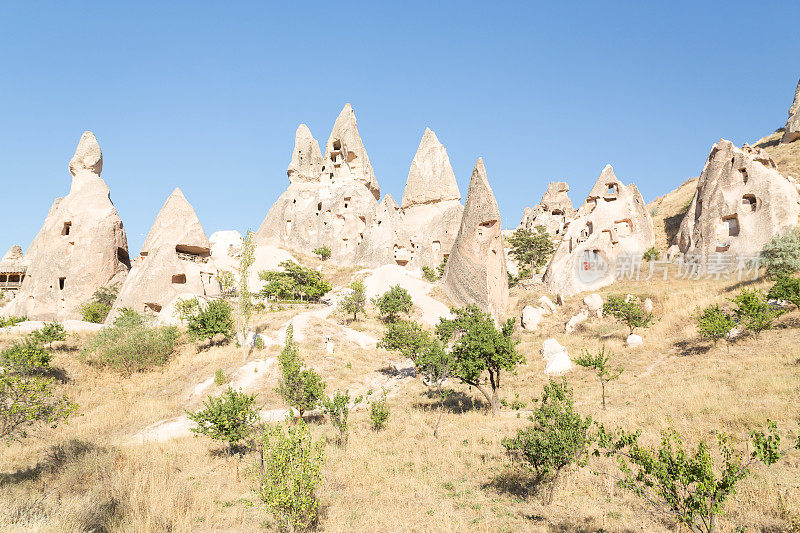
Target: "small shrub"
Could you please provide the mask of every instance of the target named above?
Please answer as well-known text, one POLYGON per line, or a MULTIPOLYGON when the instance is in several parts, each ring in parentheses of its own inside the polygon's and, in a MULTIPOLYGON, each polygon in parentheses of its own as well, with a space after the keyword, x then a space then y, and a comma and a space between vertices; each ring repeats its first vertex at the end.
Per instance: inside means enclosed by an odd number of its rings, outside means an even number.
MULTIPOLYGON (((326 397, 323 402, 324 411, 328 414, 332 425, 339 433, 337 440, 338 444, 343 445, 347 442, 348 421, 350 408, 351 408, 349 391, 341 393, 338 389, 333 397, 326 397)), ((352 405, 355 406, 364 398, 360 396, 355 398, 352 405)))
POLYGON ((651 247, 645 251, 642 257, 646 261, 655 261, 659 259, 660 255, 659 251, 655 247, 651 247))
POLYGON ((590 417, 584 418, 574 411, 574 403, 572 390, 564 379, 561 383, 552 380, 544 389, 539 405, 530 417, 533 424, 527 428, 519 430, 516 437, 503 439, 502 443, 509 454, 516 459, 523 461, 524 466, 532 472, 536 483, 549 482, 550 488, 546 503, 552 503, 559 477, 564 468, 573 464, 584 465, 589 458, 588 449, 592 441, 589 431, 592 422, 590 417))
POLYGON ((384 391, 382 398, 373 402, 371 405, 370 416, 370 423, 373 430, 378 431, 384 429, 390 414, 390 409, 386 401, 386 395, 384 391))
POLYGON ((617 379, 623 371, 622 367, 615 370, 609 368, 611 354, 606 355, 605 348, 603 344, 596 355, 591 355, 588 351, 583 350, 580 356, 573 361, 578 365, 588 369, 594 370, 601 383, 602 395, 602 408, 606 409, 606 401, 605 388, 607 383, 617 379))
POLYGON ((197 315, 200 310, 199 300, 196 298, 180 298, 175 302, 174 316, 182 322, 188 323, 191 318, 197 315))
POLYGON ((774 285, 772 286, 767 294, 767 298, 788 301, 800 310, 800 279, 783 275, 778 277, 774 285))
POLYGON ((444 256, 441 262, 437 267, 437 271, 439 278, 443 277, 447 262, 448 258, 448 256, 444 256))
POLYGON ((629 333, 633 334, 636 328, 646 328, 650 326, 655 319, 652 313, 645 313, 637 298, 628 298, 620 296, 609 296, 603 307, 603 313, 613 317, 624 324, 629 328, 629 333))
POLYGON ((373 298, 372 302, 378 309, 381 319, 387 323, 391 323, 396 322, 400 314, 410 314, 413 308, 412 298, 406 289, 398 285, 390 287, 390 290, 378 297, 373 298))
POLYGON ((52 321, 43 325, 43 327, 30 333, 28 337, 33 343, 42 344, 46 344, 51 348, 52 342, 65 340, 67 336, 66 331, 62 325, 56 321, 52 321))
POLYGON ((219 386, 224 385, 222 384, 226 383, 227 379, 222 368, 220 368, 216 370, 214 377, 214 383, 219 386))
POLYGON ((427 266, 423 266, 422 269, 423 278, 427 281, 432 283, 440 279, 436 272, 433 268, 427 266))
POLYGON ((102 287, 94 292, 90 300, 82 305, 80 309, 84 321, 95 323, 103 323, 106 319, 117 297, 118 291, 118 286, 102 287))
POLYGON ((0 328, 13 326, 19 323, 27 321, 27 316, 11 316, 6 318, 4 317, 0 317, 0 328))
POLYGON ((329 247, 325 245, 321 246, 323 247, 319 247, 313 250, 313 253, 317 255, 320 259, 324 261, 330 258, 332 253, 329 247))
POLYGON ((281 367, 281 376, 278 387, 276 390, 286 403, 297 410, 301 419, 306 411, 313 409, 320 403, 324 395, 325 384, 318 373, 311 369, 306 369, 300 359, 298 347, 293 340, 293 329, 291 325, 287 328, 285 345, 278 359, 281 367))
POLYGON ((209 397, 203 405, 203 409, 193 412, 187 411, 188 418, 198 425, 190 430, 197 435, 203 435, 213 439, 227 442, 231 453, 238 443, 247 438, 259 417, 254 395, 249 395, 229 387, 219 398, 209 397))
POLYGON ((104 367, 109 367, 126 375, 150 369, 151 367, 163 365, 173 352, 179 335, 177 327, 151 327, 147 318, 130 309, 122 309, 121 314, 111 326, 103 328, 93 339, 86 344, 81 352, 81 358, 88 364, 104 367))
POLYGON ((761 291, 754 289, 753 290, 743 289, 740 293, 733 298, 729 300, 737 305, 734 313, 740 324, 754 333, 758 337, 762 331, 772 329, 774 321, 782 314, 781 310, 773 308, 768 302, 765 295, 761 291))
POLYGON ((765 245, 761 254, 762 265, 766 268, 765 273, 768 278, 772 279, 776 279, 782 276, 788 276, 800 270, 800 229, 796 228, 792 228, 784 233, 776 236, 768 243, 765 245))
POLYGON ((298 426, 287 428, 285 432, 281 427, 271 427, 264 432, 261 441, 261 463, 259 467, 259 496, 269 511, 274 515, 282 530, 293 531, 308 531, 317 523, 320 501, 317 493, 324 480, 322 470, 325 461, 324 442, 314 441, 306 425, 301 421, 298 426))
POLYGON ((14 373, 28 375, 45 373, 50 370, 50 363, 52 359, 52 354, 45 350, 41 343, 27 339, 22 342, 18 342, 0 352, 0 367, 4 368, 13 369, 14 373))
POLYGON ((353 321, 357 321, 359 313, 365 315, 366 301, 365 287, 363 282, 358 280, 351 283, 349 289, 349 293, 344 296, 340 302, 339 307, 344 313, 351 314, 353 315, 353 321))
POLYGON ((227 339, 231 338, 233 334, 233 322, 231 306, 227 301, 221 300, 212 300, 207 304, 205 308, 199 308, 194 315, 188 316, 188 335, 192 340, 209 339, 219 334, 223 335, 227 339))
POLYGON ((734 317, 727 313, 715 304, 704 309, 696 315, 697 329, 699 334, 703 338, 712 340, 715 346, 719 340, 727 337, 736 324, 734 317))

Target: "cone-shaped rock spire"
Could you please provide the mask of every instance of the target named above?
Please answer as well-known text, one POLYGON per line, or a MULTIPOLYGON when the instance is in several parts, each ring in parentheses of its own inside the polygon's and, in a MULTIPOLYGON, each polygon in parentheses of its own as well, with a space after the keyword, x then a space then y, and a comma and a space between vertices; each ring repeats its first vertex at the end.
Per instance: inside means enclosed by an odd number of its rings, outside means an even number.
POLYGON ((70 173, 75 177, 80 171, 87 170, 99 176, 101 174, 103 162, 101 149, 94 135, 91 131, 85 131, 82 135, 75 153, 69 164, 70 173))
POLYGON ((784 133, 781 142, 786 143, 800 139, 800 82, 799 80, 794 97, 793 103, 789 110, 789 117, 786 124, 784 133))
POLYGON ((501 232, 501 224, 499 208, 489 183, 482 159, 478 159, 472 174, 460 228, 448 260, 444 275, 443 286, 450 299, 458 306, 474 304, 484 311, 490 313, 498 320, 504 316, 508 300, 508 279, 501 232))
POLYGON ((167 245, 174 247, 178 246, 192 253, 207 254, 210 250, 210 243, 193 208, 189 203, 179 188, 175 188, 158 214, 142 247, 142 251, 145 255, 151 250, 167 245))
POLYGON ((18 245, 13 245, 4 256, 0 260, 0 262, 7 262, 18 261, 23 258, 23 253, 21 247, 18 245))
POLYGON ((297 129, 295 137, 295 143, 291 161, 287 170, 287 174, 289 178, 290 182, 301 181, 319 181, 322 164, 322 155, 317 141, 312 135, 306 124, 300 124, 297 129))
POLYGON ((405 209, 417 205, 449 200, 460 200, 461 196, 458 187, 445 147, 441 144, 433 131, 426 128, 410 168, 402 200, 401 207, 405 209))
POLYGON ((332 131, 327 143, 323 166, 323 173, 327 172, 329 177, 335 181, 354 179, 364 184, 374 196, 376 200, 380 198, 380 189, 361 138, 358 131, 356 117, 351 105, 347 103, 335 121, 332 131))

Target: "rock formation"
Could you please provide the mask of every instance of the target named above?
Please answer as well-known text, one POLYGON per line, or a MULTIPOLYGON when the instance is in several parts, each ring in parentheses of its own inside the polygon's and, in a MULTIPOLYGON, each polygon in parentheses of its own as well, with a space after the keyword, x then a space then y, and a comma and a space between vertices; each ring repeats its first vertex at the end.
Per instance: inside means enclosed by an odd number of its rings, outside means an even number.
POLYGON ((567 349, 554 338, 550 338, 543 341, 541 352, 542 357, 546 365, 545 370, 545 374, 549 376, 556 376, 567 372, 573 368, 573 364, 569 356, 567 349))
MULTIPOLYGON (((140 313, 157 314, 180 295, 187 298, 219 294, 219 284, 216 278, 216 268, 210 260, 210 243, 194 210, 180 190, 176 188, 168 198, 156 218, 146 239, 139 256, 134 262, 131 270, 120 289, 118 297, 107 321, 113 321, 118 315, 117 310, 123 307, 129 307, 140 313)), ((160 317, 161 322, 170 322, 175 317, 160 317)))
POLYGON ((726 140, 720 140, 711 150, 699 180, 689 208, 681 223, 675 242, 683 253, 705 257, 716 252, 725 252, 737 256, 758 254, 772 237, 797 224, 800 216, 800 197, 797 183, 782 176, 776 169, 776 164, 764 150, 752 148, 746 145, 741 150, 726 140))
POLYGON ((653 223, 641 195, 635 185, 624 186, 616 177, 611 166, 607 165, 602 172, 576 216, 564 229, 562 239, 545 271, 544 280, 548 292, 568 296, 584 291, 596 289, 613 283, 616 274, 615 263, 619 260, 634 260, 654 245, 653 223))
POLYGON ((548 234, 554 237, 561 235, 566 224, 574 217, 576 212, 568 195, 569 187, 566 182, 550 182, 541 202, 532 208, 526 208, 519 227, 533 232, 537 227, 543 227, 548 234))
POLYGON ((800 139, 800 82, 799 80, 794 97, 793 103, 789 110, 789 117, 786 123, 783 136, 781 140, 782 143, 788 143, 800 139))
POLYGON ((121 282, 130 267, 127 241, 122 222, 110 198, 109 188, 100 176, 102 168, 102 153, 94 135, 87 131, 82 136, 74 156, 68 166, 73 179, 67 197, 56 199, 47 216, 43 226, 29 248, 24 260, 28 265, 26 276, 14 301, 2 311, 6 314, 25 315, 32 319, 51 320, 77 319, 81 317, 80 306, 89 300, 97 289, 121 282))
POLYGON ((482 310, 491 314, 498 320, 504 316, 508 300, 508 280, 500 226, 501 222, 498 205, 489 184, 482 159, 478 159, 472 174, 460 227, 446 266, 443 281, 444 290, 455 305, 460 306, 475 304, 482 310))
POLYGON ((521 324, 522 328, 528 331, 536 331, 542 319, 547 313, 547 311, 541 307, 535 307, 531 305, 528 305, 523 308, 521 315, 521 324))
POLYGON ((19 262, 22 260, 23 256, 22 248, 18 245, 13 245, 7 252, 0 260, 0 263, 10 263, 19 262))
POLYGON ((426 266, 435 268, 448 256, 455 240, 463 213, 463 207, 460 203, 460 192, 445 148, 439 141, 434 132, 426 128, 417 151, 412 161, 401 204, 405 227, 412 243, 412 260, 409 266, 415 268, 426 266))
POLYGON ((391 195, 387 194, 380 203, 371 219, 371 224, 367 227, 365 240, 361 246, 359 257, 361 265, 375 266, 396 264, 402 266, 408 266, 415 258, 415 247, 412 241, 403 212, 391 195))
POLYGON ((0 301, 4 295, 14 296, 24 280, 25 274, 27 269, 24 263, 22 248, 18 245, 14 245, 8 251, 0 260, 0 301))
POLYGON ((337 119, 329 139, 324 159, 320 162, 318 144, 303 124, 297 130, 292 160, 287 171, 290 183, 288 188, 271 207, 255 236, 257 245, 281 247, 294 252, 310 255, 319 247, 328 246, 332 252, 331 261, 341 264, 361 264, 361 245, 377 208, 379 191, 369 160, 357 130, 355 116, 348 103, 337 119))

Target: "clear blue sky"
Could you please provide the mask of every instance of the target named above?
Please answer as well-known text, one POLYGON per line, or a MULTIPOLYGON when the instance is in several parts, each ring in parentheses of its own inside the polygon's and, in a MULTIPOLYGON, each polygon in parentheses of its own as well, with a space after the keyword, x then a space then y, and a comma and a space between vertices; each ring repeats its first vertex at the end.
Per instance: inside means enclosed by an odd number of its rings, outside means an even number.
POLYGON ((15 242, 26 248, 39 229, 54 198, 68 193, 70 177, 66 167, 83 130, 94 130, 104 152, 103 174, 127 229, 132 255, 138 252, 153 219, 173 187, 180 185, 207 230, 257 228, 271 205, 288 184, 285 172, 298 123, 305 122, 323 146, 341 106, 351 101, 382 192, 401 198, 408 168, 425 127, 431 127, 446 146, 464 196, 474 161, 482 155, 507 228, 517 226, 524 206, 537 203, 549 180, 568 180, 574 204, 579 205, 605 164, 611 163, 622 182, 636 182, 648 202, 700 172, 712 144, 722 136, 739 144, 753 141, 783 125, 800 72, 800 2, 428 2, 5 2, 0 3, 0 152, 2 183, 0 218, 0 254, 15 242))

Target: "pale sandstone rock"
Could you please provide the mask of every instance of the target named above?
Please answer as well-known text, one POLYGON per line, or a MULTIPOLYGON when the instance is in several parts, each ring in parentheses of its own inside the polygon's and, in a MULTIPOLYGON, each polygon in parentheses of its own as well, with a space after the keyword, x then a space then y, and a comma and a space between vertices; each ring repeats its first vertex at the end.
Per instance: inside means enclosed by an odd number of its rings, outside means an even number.
POLYGON ((123 225, 110 198, 109 188, 100 176, 102 168, 102 153, 94 135, 87 131, 82 135, 74 156, 68 166, 73 179, 67 197, 55 199, 43 226, 29 248, 23 260, 28 266, 26 276, 15 299, 2 310, 2 314, 25 315, 32 319, 51 320, 77 319, 81 317, 80 307, 89 300, 97 289, 122 282, 130 267, 127 241, 123 225))
POLYGON ((555 313, 557 308, 556 306, 548 296, 544 295, 538 299, 539 305, 546 310, 552 313, 555 313))
POLYGON ((540 307, 535 307, 528 305, 523 308, 521 316, 521 324, 522 328, 528 331, 536 331, 543 317, 546 313, 546 311, 540 307))
POLYGON ((646 298, 642 303, 642 310, 647 314, 652 314, 654 309, 654 305, 651 299, 650 298, 646 298))
POLYGON ((322 169, 324 182, 326 177, 334 182, 356 180, 365 186, 372 194, 376 202, 380 197, 380 190, 364 146, 358 131, 356 117, 351 106, 348 102, 342 110, 336 120, 326 146, 322 169))
POLYGON ((634 334, 632 334, 627 337, 626 341, 626 345, 631 348, 635 348, 640 346, 643 344, 643 340, 641 336, 634 334))
POLYGON ((584 298, 583 301, 587 307, 590 313, 594 314, 598 317, 602 317, 603 309, 603 304, 604 304, 602 296, 596 293, 592 293, 584 298))
POLYGON ((545 374, 551 376, 562 374, 572 369, 573 365, 566 348, 558 343, 557 339, 552 338, 544 340, 541 351, 542 357, 545 362, 545 374))
POLYGON ((537 227, 543 227, 547 233, 553 237, 561 235, 566 224, 575 216, 576 212, 568 195, 569 187, 566 182, 551 182, 538 205, 525 209, 522 220, 519 227, 533 232, 537 227))
POLYGON ((0 260, 0 263, 10 263, 14 262, 21 261, 23 257, 23 253, 21 247, 18 245, 13 245, 8 251, 0 260))
POLYGON ((646 250, 654 245, 653 221, 635 184, 624 186, 616 177, 611 166, 606 165, 586 200, 564 230, 562 239, 546 269, 543 279, 548 292, 568 296, 609 285, 615 281, 615 262, 620 258, 641 256, 646 250))
POLYGON ((680 248, 677 244, 672 244, 667 250, 665 254, 665 259, 670 262, 674 262, 677 261, 681 253, 680 248))
POLYGON ((194 210, 180 190, 176 188, 168 198, 155 220, 140 253, 120 290, 119 295, 106 321, 111 322, 117 317, 119 308, 128 307, 140 313, 158 314, 179 295, 207 296, 219 294, 219 283, 216 278, 217 270, 210 258, 210 243, 194 210))
POLYGON ((233 272, 238 270, 243 242, 243 237, 238 231, 232 230, 222 230, 213 233, 209 238, 211 258, 219 271, 233 272))
POLYGON ((569 334, 574 332, 580 324, 586 321, 589 317, 589 310, 583 309, 575 315, 569 319, 565 326, 565 332, 569 334))
POLYGON ((475 304, 483 311, 492 314, 497 321, 504 316, 508 300, 508 284, 501 232, 500 212, 495 198, 488 181, 482 159, 478 159, 477 163, 473 171, 460 228, 446 266, 442 285, 447 295, 456 306, 475 304))
POLYGON ((322 171, 323 159, 318 143, 305 124, 300 124, 296 132, 295 142, 295 146, 287 172, 290 182, 301 181, 311 182, 312 181, 318 181, 322 171))
POLYGON ((758 254, 775 235, 797 225, 800 214, 800 195, 795 184, 789 181, 777 171, 775 163, 765 151, 751 148, 746 145, 740 150, 729 141, 720 140, 712 149, 698 182, 697 189, 687 212, 683 219, 675 241, 685 255, 695 255, 707 258, 723 252, 733 256, 746 256, 758 254))
POLYGON ((789 117, 785 126, 784 134, 781 140, 782 143, 788 143, 800 139, 800 82, 799 80, 794 97, 793 103, 789 110, 789 117))

